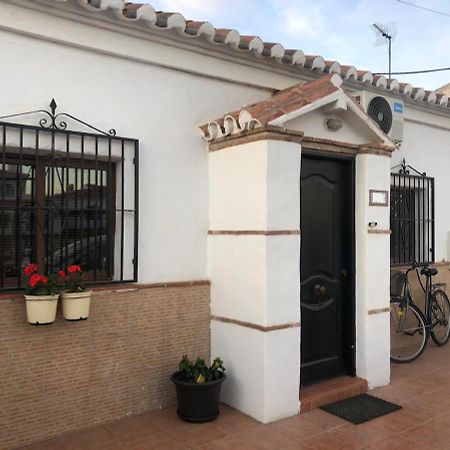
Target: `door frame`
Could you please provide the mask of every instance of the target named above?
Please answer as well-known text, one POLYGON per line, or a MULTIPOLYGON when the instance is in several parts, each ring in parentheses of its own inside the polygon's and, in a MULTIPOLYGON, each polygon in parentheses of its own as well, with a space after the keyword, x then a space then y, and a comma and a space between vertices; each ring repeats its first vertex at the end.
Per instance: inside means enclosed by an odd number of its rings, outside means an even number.
MULTIPOLYGON (((350 226, 348 232, 349 240, 350 262, 350 273, 348 290, 348 294, 350 298, 349 319, 347 326, 348 340, 350 347, 347 353, 347 361, 348 375, 353 377, 356 376, 356 284, 356 208, 355 200, 356 180, 356 157, 352 155, 314 150, 302 147, 301 158, 305 156, 317 159, 331 160, 345 162, 347 166, 350 176, 348 190, 350 194, 349 209, 350 207, 350 226)), ((335 146, 337 151, 342 150, 339 146, 335 146)), ((301 252, 298 259, 301 265, 301 252)), ((302 328, 300 328, 300 339, 301 333, 302 328)), ((301 200, 301 190, 300 192, 300 202, 301 200)), ((301 251, 301 241, 300 243, 300 253, 301 251)), ((302 321, 301 315, 299 320, 302 321)))

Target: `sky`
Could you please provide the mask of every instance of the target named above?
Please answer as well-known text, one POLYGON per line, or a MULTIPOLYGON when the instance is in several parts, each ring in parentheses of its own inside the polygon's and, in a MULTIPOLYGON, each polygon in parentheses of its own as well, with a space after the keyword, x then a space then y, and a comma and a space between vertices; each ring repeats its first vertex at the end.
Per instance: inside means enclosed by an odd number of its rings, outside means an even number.
MULTIPOLYGON (((234 28, 242 34, 256 35, 268 42, 279 42, 287 49, 301 49, 305 54, 320 55, 329 60, 335 60, 342 64, 354 65, 359 69, 369 70, 374 72, 388 72, 388 49, 386 44, 375 45, 376 37, 370 25, 374 23, 396 23, 397 35, 392 45, 392 71, 406 71, 450 67, 450 0, 406 0, 415 5, 437 10, 449 16, 436 14, 407 5, 396 0, 153 0, 145 2, 150 4, 157 10, 181 13, 187 19, 211 22, 216 28, 234 28)), ((431 74, 413 75, 393 75, 396 79, 427 89, 435 89, 450 82, 450 71, 431 74)))

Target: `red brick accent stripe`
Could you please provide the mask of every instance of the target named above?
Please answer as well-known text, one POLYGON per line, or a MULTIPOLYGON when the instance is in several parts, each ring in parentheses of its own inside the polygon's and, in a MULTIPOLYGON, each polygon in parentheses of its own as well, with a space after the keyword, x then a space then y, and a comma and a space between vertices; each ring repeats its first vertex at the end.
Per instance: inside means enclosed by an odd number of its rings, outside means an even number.
POLYGON ((390 311, 390 307, 384 307, 386 308, 381 308, 369 310, 368 313, 370 315, 378 314, 388 312, 390 311))
POLYGON ((213 320, 225 323, 229 323, 248 328, 255 329, 259 331, 265 332, 269 332, 279 330, 293 328, 300 328, 300 322, 291 322, 277 325, 265 326, 256 324, 249 322, 224 317, 220 316, 211 315, 211 320, 213 320))
POLYGON ((261 235, 265 236, 286 235, 300 235, 300 230, 297 229, 293 230, 209 230, 207 235, 261 235))
POLYGON ((391 230, 383 229, 373 229, 369 228, 368 231, 369 234, 385 234, 389 235, 391 234, 391 230))
POLYGON ((298 143, 302 142, 303 133, 296 131, 283 129, 283 128, 267 125, 260 128, 256 128, 250 131, 245 132, 239 135, 232 135, 217 139, 209 143, 209 152, 213 152, 221 150, 235 148, 240 145, 246 144, 263 140, 267 140, 282 141, 298 143))

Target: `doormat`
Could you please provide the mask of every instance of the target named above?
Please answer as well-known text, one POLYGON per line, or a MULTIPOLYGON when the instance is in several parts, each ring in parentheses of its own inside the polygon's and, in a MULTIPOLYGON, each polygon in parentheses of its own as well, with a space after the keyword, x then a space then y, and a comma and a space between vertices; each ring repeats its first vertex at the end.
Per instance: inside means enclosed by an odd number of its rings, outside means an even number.
POLYGON ((402 408, 401 406, 392 403, 376 397, 366 394, 362 394, 330 404, 321 406, 320 409, 344 419, 355 424, 360 424, 378 417, 389 414, 402 408))

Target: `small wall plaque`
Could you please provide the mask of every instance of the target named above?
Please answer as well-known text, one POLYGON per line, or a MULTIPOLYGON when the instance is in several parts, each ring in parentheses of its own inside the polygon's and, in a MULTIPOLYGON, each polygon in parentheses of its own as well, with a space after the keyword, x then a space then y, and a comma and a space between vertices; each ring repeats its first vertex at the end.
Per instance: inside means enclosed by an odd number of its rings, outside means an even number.
POLYGON ((369 190, 369 205, 372 206, 388 206, 389 198, 389 192, 384 190, 371 190, 373 189, 369 190))

